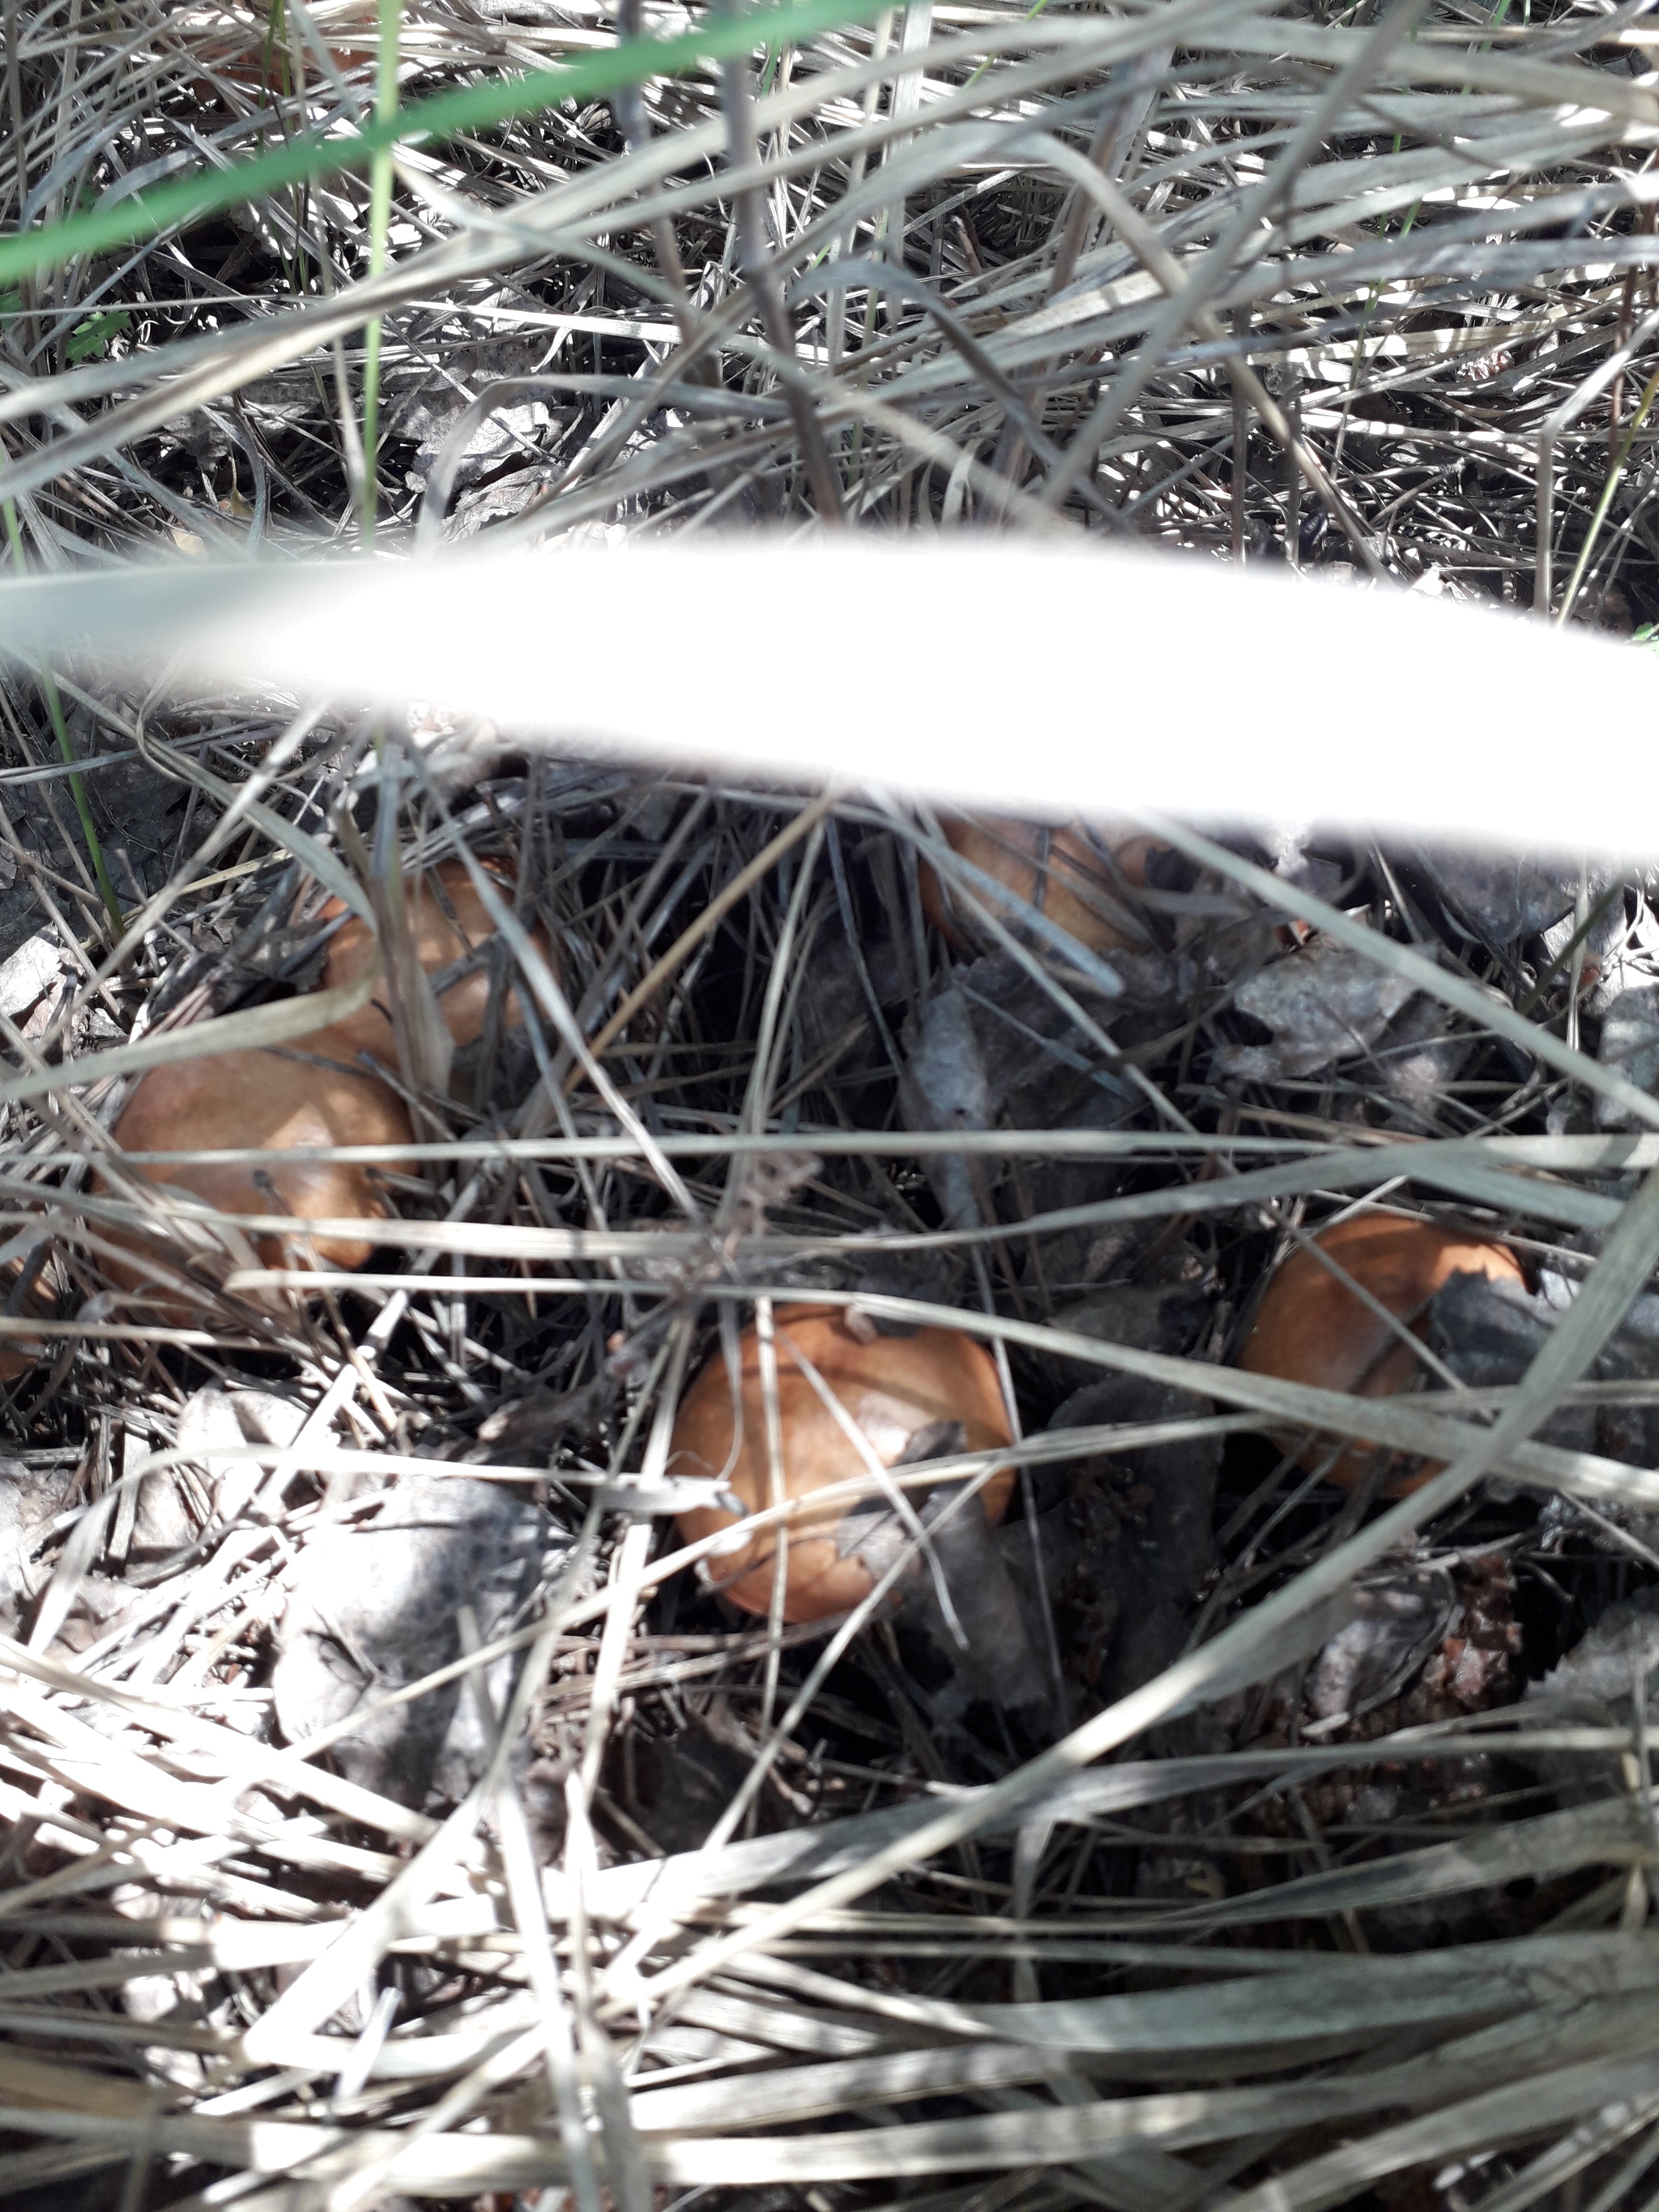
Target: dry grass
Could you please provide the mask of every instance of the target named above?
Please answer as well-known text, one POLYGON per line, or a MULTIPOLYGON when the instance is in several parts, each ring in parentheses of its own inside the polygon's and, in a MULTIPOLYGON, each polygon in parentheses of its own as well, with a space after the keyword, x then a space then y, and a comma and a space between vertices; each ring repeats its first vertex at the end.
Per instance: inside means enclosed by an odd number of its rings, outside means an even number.
MULTIPOLYGON (((1454 7, 1395 9, 1376 24, 1226 1, 1112 15, 915 3, 751 70, 726 64, 574 115, 553 111, 461 144, 402 153, 380 275, 365 179, 343 176, 22 284, 6 316, 11 484, 31 556, 49 566, 174 538, 212 550, 351 538, 360 523, 365 318, 380 318, 377 512, 387 544, 474 533, 545 541, 581 525, 670 527, 813 512, 900 529, 968 522, 1131 532, 1207 550, 1337 562, 1557 607, 1571 577, 1578 611, 1624 626, 1653 613, 1642 355, 1651 334, 1647 164, 1659 106, 1642 70, 1649 33, 1631 8, 1487 20, 1454 7)), ((74 34, 56 11, 19 12, 8 76, 17 134, 0 189, 31 225, 200 163, 242 157, 296 130, 367 113, 380 36, 364 6, 343 10, 121 9, 74 34)), ((403 99, 588 50, 613 35, 591 9, 539 3, 516 10, 409 10, 400 43, 403 99)))
MULTIPOLYGON (((1576 1446, 1526 1441, 1551 1408, 1655 1393, 1574 1381, 1655 1265, 1649 1136, 1573 1134, 1621 1079, 1559 1036, 1564 981, 1519 1018, 1479 993, 1492 961, 1425 962, 1365 852, 1372 943, 1489 1013, 1459 1081, 1406 1129, 1378 1060, 1316 1082, 1216 1084, 1239 1018, 1200 984, 1189 1028, 1153 1043, 1127 1111, 931 1139, 899 1109, 918 1000, 946 983, 947 948, 915 929, 906 859, 926 827, 853 803, 826 810, 537 765, 444 799, 400 749, 319 728, 267 781, 245 876, 171 899, 170 927, 228 951, 195 969, 198 1016, 296 896, 295 821, 325 818, 333 848, 431 860, 458 838, 516 861, 522 915, 552 933, 559 980, 532 969, 530 1031, 468 1076, 477 1106, 413 1085, 422 1135, 393 1183, 400 1223, 370 1272, 279 1278, 225 1249, 188 1267, 197 1308, 157 1327, 100 1273, 133 1200, 70 1195, 118 1093, 89 1085, 11 1105, 5 1193, 14 1248, 44 1251, 53 1337, 13 1399, 23 1492, 68 1481, 57 1516, 35 1530, 5 1672, 6 2189, 38 2203, 345 2205, 440 2199, 657 2203, 761 2188, 817 2204, 1336 2205, 1395 2177, 1440 2172, 1448 2205, 1591 2202, 1648 2156, 1658 2110, 1645 1793, 1631 1791, 1643 1723, 1515 1699, 1520 1674, 1496 1659, 1474 1692, 1421 1683, 1356 1729, 1300 1735, 1296 1683, 1354 1577, 1425 1529, 1420 1556, 1497 1577, 1462 1585, 1466 1640, 1504 1648, 1520 1589, 1533 1671, 1645 1568, 1539 1520, 1540 1497, 1621 1516, 1659 1503, 1659 1477, 1576 1446), (793 1630, 736 1621, 699 1591, 665 1516, 662 1416, 723 1305, 801 1291, 897 1317, 961 1319, 1012 1358, 1038 1514, 1134 1515, 1128 1482, 1185 1438, 1224 1436, 1218 1553, 1182 1657, 1114 1696, 1112 1638, 1057 1589, 1058 1703, 1049 1723, 954 1697, 936 1652, 878 1619, 793 1630), (1452 1463, 1431 1487, 1378 1511, 1320 1487, 1249 1431, 1297 1414, 1355 1428, 1319 1396, 1219 1366, 1275 1245, 1314 1207, 1362 1197, 1485 1225, 1582 1278, 1587 1225, 1613 1233, 1522 1387, 1469 1394, 1484 1428, 1419 1396, 1364 1417, 1366 1431, 1452 1463), (546 1506, 540 1578, 393 1694, 399 1712, 463 1675, 495 1698, 452 1797, 335 1762, 364 1713, 289 1742, 272 1715, 272 1644, 307 1558, 413 1479, 447 1467, 546 1506), (1192 1357, 1138 1350, 1066 1327, 1079 1291, 1122 1275, 1186 1285, 1208 1314, 1192 1357), (201 1439, 202 1390, 276 1393, 304 1425, 270 1447, 201 1439), (1061 1355, 1167 1395, 1055 1438, 1061 1355), (945 1155, 976 1160, 981 1225, 945 1228, 927 1172, 945 1155), (1499 1030, 1528 1022, 1540 1060, 1518 1081, 1499 1030)), ((1342 933, 1359 927, 1237 854, 1197 845, 1216 872, 1146 921, 1232 980, 1264 950, 1255 891, 1342 933)), ((1034 954, 1036 986, 1121 1031, 1123 1012, 1034 954)), ((1632 888, 1623 939, 1635 963, 1645 926, 1632 888)), ((301 927, 286 963, 302 983, 315 969, 301 927)))
MULTIPOLYGON (((1493 944, 1459 930, 1413 856, 1340 839, 1323 860, 1164 826, 1189 869, 1137 912, 1148 948, 1103 975, 1036 927, 999 939, 1021 1061, 1052 1105, 930 1125, 913 1091, 927 1015, 971 970, 921 916, 918 854, 974 890, 927 815, 866 795, 819 803, 509 756, 477 781, 434 781, 421 746, 366 720, 145 702, 77 666, 4 678, 3 896, 56 936, 60 972, 5 1040, 0 1266, 23 1265, 0 1329, 31 1355, 7 1405, 13 1495, 32 1501, 0 1651, 1 2192, 33 2207, 490 2205, 956 2212, 1261 2212, 1352 2204, 1370 2212, 1624 2212, 1659 2188, 1659 2019, 1645 1708, 1519 1698, 1608 1604, 1652 1587, 1659 1475, 1638 1444, 1656 1384, 1598 1362, 1659 1261, 1659 1105, 1599 1047, 1613 993, 1655 975, 1648 883, 1581 885, 1577 927, 1493 944), (665 1455, 675 1398, 729 1313, 805 1292, 889 1319, 952 1317, 1000 1347, 1022 1416, 1020 1516, 1056 1575, 1048 1714, 999 1710, 898 1615, 793 1628, 723 1611, 676 1543, 665 1455), (109 1170, 109 1128, 132 1077, 210 1019, 276 1042, 316 975, 324 893, 386 914, 394 879, 459 849, 514 862, 521 1031, 500 1030, 450 1085, 404 1052, 416 1137, 385 1182, 397 1218, 368 1271, 271 1271, 222 1217, 182 1231, 173 1304, 160 1322, 108 1270, 155 1201, 109 1170), (1563 1291, 1562 1316, 1519 1381, 1352 1407, 1229 1365, 1269 1264, 1306 1225, 1361 1200, 1500 1234, 1563 1291), (363 1711, 293 1738, 276 1713, 271 1665, 310 1561, 441 1470, 542 1512, 535 1573, 510 1595, 432 1583, 396 1680, 332 1632, 388 1740, 443 1693, 471 1730, 451 1787, 362 1765, 363 1711), (1376 1049, 1276 1073, 1237 993, 1285 952, 1289 916, 1384 971, 1458 1055, 1415 1090, 1376 1049), (1353 1585, 1410 1558, 1455 1589, 1458 1626, 1364 1714, 1326 1727, 1304 1694, 1353 1585), (1135 1670, 1108 1589, 1179 1452, 1221 1453, 1214 1560, 1185 1593, 1174 1644, 1135 1670), (1413 1451, 1445 1471, 1401 1501, 1323 1487, 1267 1439, 1299 1423, 1413 1451), (1076 1303, 1110 1282, 1188 1298, 1197 1316, 1179 1351, 1079 1330, 1076 1303), (206 1428, 210 1392, 288 1409, 277 1437, 206 1428), (1047 1425, 1088 1374, 1116 1389, 1085 1428, 1047 1425)), ((1273 10, 1205 0, 1096 12, 911 4, 788 53, 398 156, 381 274, 367 179, 329 181, 25 283, 4 306, 6 476, 20 562, 47 569, 174 551, 406 546, 756 520, 1100 532, 1419 580, 1627 627, 1658 615, 1646 423, 1655 99, 1638 11, 1273 10), (380 444, 365 475, 365 325, 378 317, 380 444)), ((0 207, 26 224, 371 106, 380 33, 367 8, 174 9, 10 9, 0 207)), ((606 44, 617 27, 578 0, 404 12, 402 98, 606 44)), ((725 647, 707 616, 684 629, 688 675, 725 647)))

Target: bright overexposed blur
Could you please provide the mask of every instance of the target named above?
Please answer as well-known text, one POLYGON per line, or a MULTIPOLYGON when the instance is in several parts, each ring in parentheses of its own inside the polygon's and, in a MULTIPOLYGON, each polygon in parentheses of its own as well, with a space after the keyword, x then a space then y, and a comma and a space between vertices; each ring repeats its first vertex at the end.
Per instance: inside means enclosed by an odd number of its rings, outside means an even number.
POLYGON ((432 708, 495 724, 504 739, 816 786, 828 781, 1067 815, 1146 805, 1203 818, 1315 818, 1616 853, 1659 852, 1659 659, 1632 644, 1404 592, 1313 584, 1285 573, 1127 551, 1061 551, 1004 541, 808 545, 755 538, 485 558, 166 568, 0 584, 0 650, 96 659, 155 684, 160 699, 223 690, 432 708))

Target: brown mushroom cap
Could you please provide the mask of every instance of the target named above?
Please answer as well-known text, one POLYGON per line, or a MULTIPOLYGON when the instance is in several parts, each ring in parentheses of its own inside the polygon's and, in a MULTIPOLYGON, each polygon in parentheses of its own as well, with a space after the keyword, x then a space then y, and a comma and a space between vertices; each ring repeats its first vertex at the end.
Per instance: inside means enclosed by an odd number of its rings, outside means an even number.
MULTIPOLYGON (((895 1465, 919 1432, 939 1422, 960 1423, 969 1450, 993 1449, 1012 1440, 994 1359, 980 1341, 958 1330, 928 1327, 910 1336, 859 1340, 839 1309, 799 1305, 778 1309, 775 1323, 785 1494, 798 1498, 829 1485, 868 1478, 868 1466, 802 1370, 807 1363, 884 1467, 895 1465)), ((752 1325, 739 1340, 743 1435, 734 1455, 732 1382, 717 1351, 682 1400, 671 1444, 670 1474, 681 1476, 722 1476, 749 1511, 772 1503, 758 1342, 752 1325)), ((840 1504, 789 1523, 783 1617, 793 1623, 846 1612, 870 1593, 874 1577, 854 1550, 842 1550, 841 1522, 847 1507, 840 1504)), ((778 1537, 770 1527, 708 1559, 708 1570, 726 1595, 750 1611, 765 1613, 771 1604, 778 1537)), ((679 1529, 688 1543, 736 1525, 732 1514, 705 1507, 679 1516, 679 1529)), ((1013 1470, 1000 1468, 980 1493, 989 1521, 1000 1520, 1012 1490, 1013 1470)))
MULTIPOLYGON (((204 73, 189 80, 195 96, 212 103, 222 100, 224 80, 276 95, 293 90, 296 80, 286 39, 279 33, 273 40, 268 5, 256 9, 246 28, 226 17, 203 18, 200 33, 192 23, 187 51, 190 61, 204 73)), ((374 0, 347 0, 347 5, 329 9, 325 50, 336 69, 344 75, 373 62, 379 52, 374 0)), ((301 69, 314 85, 319 76, 316 64, 307 53, 301 69)))
MULTIPOLYGON (((1282 1262, 1268 1286, 1237 1364, 1248 1371, 1367 1397, 1389 1396, 1407 1388, 1425 1370, 1411 1351, 1311 1249, 1298 1247, 1282 1262)), ((1312 1240, 1344 1273, 1420 1338, 1426 1336, 1426 1304, 1444 1284, 1459 1273, 1480 1273, 1497 1281, 1524 1285, 1522 1272, 1508 1247, 1425 1223, 1372 1213, 1352 1217, 1325 1230, 1312 1240)), ((1369 1471, 1376 1455, 1358 1443, 1323 1472, 1328 1480, 1350 1488, 1369 1471)), ((1389 1484, 1386 1495, 1404 1495, 1439 1472, 1437 1464, 1389 1484)), ((1329 1455, 1329 1440, 1313 1439, 1299 1453, 1299 1463, 1312 1471, 1329 1455)))
MULTIPOLYGON (((1146 862, 1155 842, 1120 823, 1099 825, 1092 831, 1080 822, 1057 827, 987 814, 978 817, 942 817, 940 828, 953 850, 1091 950, 1100 952, 1142 945, 1146 939, 1123 927, 1112 915, 1122 914, 1121 882, 1145 889, 1146 862)), ((925 860, 919 864, 919 884, 924 911, 933 925, 955 942, 962 942, 965 918, 950 889, 925 860)), ((999 920, 1017 928, 1022 917, 1013 907, 995 909, 999 920)))
MULTIPOLYGON (((129 1098, 112 1133, 122 1151, 316 1148, 410 1142, 410 1119, 401 1100, 386 1084, 353 1067, 357 1045, 350 1034, 336 1028, 316 1030, 287 1047, 240 1050, 158 1067, 143 1077, 129 1098)), ((366 1164, 277 1160, 259 1164, 156 1164, 137 1170, 148 1181, 182 1190, 223 1212, 245 1215, 291 1212, 298 1219, 385 1217, 388 1210, 366 1164)), ((263 1231, 252 1240, 264 1266, 305 1264, 301 1253, 342 1269, 362 1266, 379 1241, 371 1234, 304 1240, 263 1231)), ((143 1287, 149 1271, 106 1262, 107 1273, 129 1291, 143 1287)), ((122 1234, 114 1240, 179 1263, 179 1255, 142 1236, 122 1234)))
MULTIPOLYGON (((441 972, 496 935, 495 925, 463 862, 453 859, 427 872, 409 892, 406 908, 411 918, 417 957, 428 975, 441 972)), ((483 1031, 492 981, 488 963, 480 963, 442 992, 438 1004, 456 1046, 473 1043, 483 1031)), ((376 933, 362 917, 353 913, 347 917, 331 941, 321 979, 323 988, 339 988, 357 981, 374 963, 376 933)), ((344 1024, 378 1057, 389 1059, 392 1051, 392 1026, 381 994, 344 1024)), ((484 864, 505 899, 511 903, 514 886, 510 874, 499 861, 484 864)), ((502 1005, 503 1026, 520 1025, 524 1012, 516 993, 508 993, 502 1005)), ((529 933, 545 957, 550 951, 546 932, 537 925, 529 933)), ((331 920, 343 910, 339 901, 331 900, 323 908, 321 920, 331 920)))
MULTIPOLYGON (((0 1383, 15 1381, 42 1358, 51 1357, 52 1342, 10 1336, 0 1337, 0 1383)), ((17 1303, 16 1317, 22 1319, 46 1319, 52 1315, 55 1306, 37 1277, 17 1303)), ((0 1311, 9 1302, 25 1263, 21 1260, 9 1263, 0 1273, 0 1311)))

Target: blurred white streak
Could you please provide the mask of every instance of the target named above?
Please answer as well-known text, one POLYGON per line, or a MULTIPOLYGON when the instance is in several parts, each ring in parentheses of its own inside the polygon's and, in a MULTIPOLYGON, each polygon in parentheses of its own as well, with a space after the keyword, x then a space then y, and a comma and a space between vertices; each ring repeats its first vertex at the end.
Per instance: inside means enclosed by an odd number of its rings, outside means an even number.
POLYGON ((1659 853, 1659 658, 1629 645, 1407 592, 1322 586, 1273 570, 1237 571, 1197 557, 1036 548, 1007 542, 805 546, 752 536, 719 543, 485 557, 215 568, 204 564, 0 585, 0 650, 93 655, 199 696, 204 687, 396 703, 425 701, 549 747, 817 786, 827 780, 1066 815, 1148 805, 1196 818, 1318 818, 1624 854, 1659 853))

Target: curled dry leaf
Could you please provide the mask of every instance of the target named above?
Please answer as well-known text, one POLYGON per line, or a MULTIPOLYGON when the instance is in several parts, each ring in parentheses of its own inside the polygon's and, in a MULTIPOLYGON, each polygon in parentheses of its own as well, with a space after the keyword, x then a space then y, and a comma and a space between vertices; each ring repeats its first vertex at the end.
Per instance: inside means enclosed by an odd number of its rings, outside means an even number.
MULTIPOLYGON (((1360 1744, 1512 1703, 1522 1638, 1514 1610, 1514 1578, 1503 1555, 1492 1553, 1443 1563, 1417 1559, 1394 1559, 1360 1579, 1354 1590, 1357 1615, 1328 1642, 1301 1676, 1290 1675, 1271 1708, 1267 1741, 1284 1741, 1291 1734, 1329 1745, 1360 1744)), ((1487 1797, 1500 1784, 1495 1759, 1476 1752, 1449 1759, 1386 1758, 1370 1766, 1358 1763, 1304 1785, 1299 1793, 1306 1811, 1322 1829, 1347 1823, 1384 1830, 1400 1820, 1423 1818, 1487 1797)), ((1276 1797, 1246 1814, 1246 1830, 1302 1839, 1307 1832, 1294 1808, 1276 1797)), ((1402 1936, 1412 1925, 1410 1909, 1398 1923, 1402 1936)))
POLYGON ((1447 911, 1474 936, 1494 946, 1504 947, 1536 935, 1569 914, 1586 885, 1592 907, 1613 878, 1593 867, 1586 875, 1581 861, 1571 856, 1531 849, 1515 852, 1468 844, 1416 842, 1399 848, 1400 857, 1425 878, 1447 911))
MULTIPOLYGON (((472 308, 475 326, 487 331, 498 315, 507 323, 487 336, 443 346, 443 369, 434 365, 430 349, 435 328, 441 328, 445 317, 422 307, 387 318, 388 327, 409 345, 406 355, 394 359, 386 377, 388 429, 394 437, 418 446, 408 477, 412 489, 422 487, 434 458, 473 396, 492 385, 535 374, 549 350, 546 333, 534 326, 514 328, 517 317, 541 318, 544 304, 533 295, 516 286, 496 284, 481 286, 472 308)), ((456 483, 473 482, 483 469, 457 474, 456 483)), ((517 398, 505 398, 502 412, 517 406, 517 398)), ((544 422, 548 413, 543 404, 538 419, 544 422)))
MULTIPOLYGON (((1597 1056, 1603 1066, 1615 1069, 1638 1087, 1650 1092, 1659 1091, 1659 982, 1642 982, 1620 992, 1604 1012, 1597 1056)), ((1599 1127, 1611 1129, 1634 1127, 1634 1120, 1616 1100, 1597 1095, 1595 1115, 1599 1127)))
MULTIPOLYGON (((1038 1595, 1028 1574, 1030 1524, 994 1526, 978 1500, 964 1498, 963 1484, 946 1480, 911 1497, 916 1521, 926 1532, 926 1559, 909 1561, 902 1586, 902 1622, 921 1632, 950 1668, 952 1686, 933 1700, 941 1715, 959 1712, 975 1698, 1012 1711, 1028 1710, 1050 1727, 1061 1724, 1053 1707, 1054 1686, 1042 1656, 1045 1644, 1038 1595)), ((885 1573, 913 1541, 908 1522, 880 1498, 852 1508, 842 1525, 846 1536, 872 1573, 885 1573)), ((896 1468, 963 1450, 966 1431, 961 1422, 941 1422, 916 1433, 896 1468)))
MULTIPOLYGON (((1623 886, 1613 897, 1597 899, 1583 927, 1577 992, 1590 1012, 1604 1015, 1623 991, 1655 978, 1655 955, 1659 952, 1659 925, 1644 897, 1638 899, 1634 923, 1628 915, 1623 886)), ((1570 979, 1573 954, 1571 949, 1581 927, 1576 909, 1539 933, 1542 964, 1556 967, 1555 987, 1565 989, 1570 979)))
POLYGON ((1308 1075, 1370 1051, 1413 995, 1413 986, 1362 955, 1330 939, 1316 939, 1249 979, 1234 994, 1235 1006, 1273 1030, 1272 1044, 1224 1046, 1215 1055, 1218 1070, 1237 1080, 1274 1081, 1308 1075))
POLYGON ((1400 1126, 1420 1131, 1431 1123, 1443 1100, 1444 1089, 1464 1070, 1479 1042, 1471 1027, 1428 993, 1412 999, 1384 1030, 1373 1048, 1363 1071, 1364 1080, 1398 1103, 1389 1118, 1400 1126))
MULTIPOLYGON (((907 1055, 900 1091, 906 1125, 913 1129, 939 1131, 982 1129, 991 1126, 994 1096, 981 1054, 969 1003, 958 985, 952 984, 936 993, 927 1002, 918 1022, 906 1027, 907 1055)), ((947 1227, 976 1227, 984 1218, 981 1198, 975 1186, 975 1169, 967 1155, 942 1155, 927 1161, 927 1173, 939 1197, 947 1227)))
POLYGON ((1339 894, 1348 871, 1343 860, 1332 857, 1333 850, 1346 852, 1350 841, 1346 836, 1308 821, 1284 820, 1252 825, 1254 834, 1264 849, 1273 872, 1292 884, 1329 902, 1339 894))
MULTIPOLYGON (((1659 1381, 1659 1296, 1649 1294, 1634 1300, 1621 1325, 1602 1350, 1595 1370, 1596 1380, 1612 1383, 1627 1382, 1638 1384, 1659 1381)), ((1607 1456, 1644 1468, 1659 1467, 1659 1405, 1604 1403, 1596 1413, 1595 1449, 1607 1456)), ((1603 1511, 1615 1501, 1603 1501, 1603 1511)))
MULTIPOLYGON (((518 458, 528 461, 539 449, 539 435, 552 419, 544 400, 505 400, 469 430, 462 451, 451 460, 451 484, 457 488, 475 484, 490 472, 518 458)), ((458 407, 453 416, 434 424, 422 441, 405 479, 411 489, 422 489, 458 426, 461 410, 458 407)))
MULTIPOLYGON (((280 1656, 271 1680, 277 1717, 286 1740, 296 1743, 450 1662, 460 1656, 459 1608, 471 1607, 482 1639, 489 1642, 510 1625, 538 1587, 555 1537, 547 1515, 503 1486, 462 1475, 403 1476, 368 1525, 323 1528, 301 1549, 279 1633, 280 1656)), ((453 1804, 480 1774, 491 1746, 476 1702, 458 1680, 416 1701, 374 1716, 336 1744, 333 1756, 349 1779, 417 1808, 431 1796, 453 1804)), ((497 1711, 510 1696, 514 1668, 510 1655, 488 1667, 483 1680, 497 1711)))
MULTIPOLYGON (((994 955, 960 967, 907 1026, 900 1105, 908 1128, 933 1131, 986 1129, 1003 1121, 1014 1127, 1112 1129, 1127 1123, 1136 1109, 1139 1096, 1121 1073, 1103 1066, 1068 1012, 1018 962, 994 955)), ((1116 1168, 1103 1162, 1035 1161, 1023 1170, 1021 1211, 1037 1213, 1111 1197, 1118 1184, 1116 1168)), ((934 1157, 924 1164, 949 1226, 978 1225, 1005 1164, 963 1154, 934 1157)), ((1055 1255, 1061 1279, 1087 1271, 1068 1251, 1055 1255)), ((1167 981, 1176 967, 1192 967, 1149 956, 1167 981)))
MULTIPOLYGON (((1635 1716, 1638 1683, 1648 1715, 1659 1706, 1659 1590, 1647 1585, 1607 1606, 1553 1668, 1527 1686, 1524 1698, 1537 1725, 1631 1726, 1635 1716)), ((1530 1755, 1528 1762, 1568 1806, 1595 1798, 1624 1795, 1629 1788, 1628 1762, 1614 1752, 1587 1756, 1546 1749, 1530 1755)))
POLYGON ((1608 1606, 1553 1668, 1527 1687, 1528 1700, 1542 1703, 1592 1704, 1627 1721, 1638 1680, 1649 1686, 1650 1697, 1659 1697, 1659 1590, 1645 1587, 1608 1606))
POLYGON ((1412 1563, 1391 1566, 1360 1579, 1354 1587, 1355 1617, 1325 1645, 1309 1671, 1304 1694, 1307 1709, 1320 1723, 1358 1718, 1394 1696, 1443 1642, 1458 1605, 1456 1587, 1444 1566, 1412 1563))
MULTIPOLYGON (((1503 1274, 1463 1273, 1453 1276, 1436 1292, 1429 1315, 1428 1341, 1458 1379, 1474 1388, 1512 1387, 1522 1382, 1559 1316, 1543 1299, 1529 1294, 1523 1283, 1503 1274)), ((1569 1449, 1589 1450, 1595 1448, 1596 1416, 1592 1407, 1559 1407, 1536 1431, 1540 1439, 1569 1449)))

